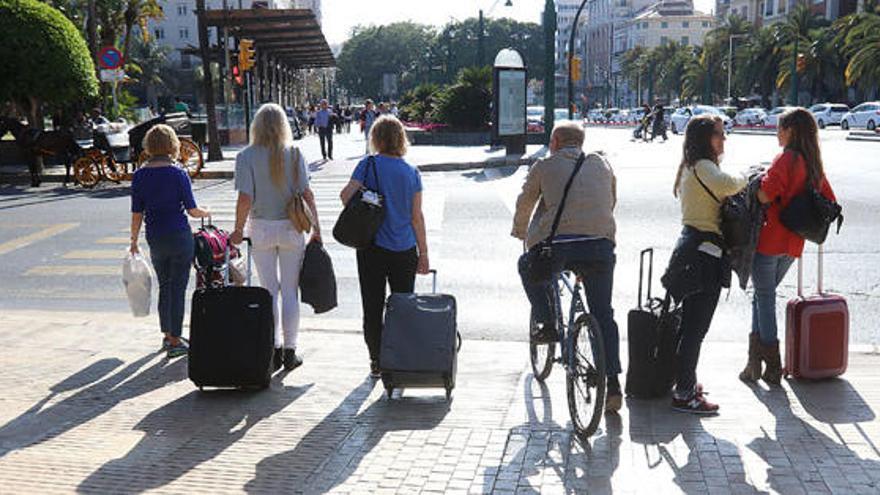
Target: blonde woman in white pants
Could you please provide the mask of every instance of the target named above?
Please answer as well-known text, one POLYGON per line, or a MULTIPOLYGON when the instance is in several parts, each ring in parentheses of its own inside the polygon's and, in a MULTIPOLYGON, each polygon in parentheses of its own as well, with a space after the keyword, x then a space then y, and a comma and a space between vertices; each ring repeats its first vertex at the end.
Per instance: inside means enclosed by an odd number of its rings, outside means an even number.
POLYGON ((294 193, 302 194, 307 204, 316 215, 316 224, 312 233, 312 240, 320 240, 320 228, 313 194, 309 186, 309 175, 303 155, 293 144, 292 133, 284 110, 277 104, 264 104, 256 114, 250 130, 250 145, 237 154, 235 169, 235 187, 238 192, 235 229, 230 240, 236 244, 241 243, 246 231, 253 243, 253 259, 260 282, 273 296, 275 320, 275 344, 274 367, 292 370, 302 364, 302 359, 296 353, 300 316, 298 286, 305 249, 305 236, 294 229, 287 215, 286 205, 294 193))

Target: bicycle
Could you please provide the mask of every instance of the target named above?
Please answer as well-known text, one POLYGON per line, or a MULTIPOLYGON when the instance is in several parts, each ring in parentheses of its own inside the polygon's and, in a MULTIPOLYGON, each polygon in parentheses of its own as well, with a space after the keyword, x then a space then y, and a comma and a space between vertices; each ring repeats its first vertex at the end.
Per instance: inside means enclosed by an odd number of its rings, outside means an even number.
MULTIPOLYGON (((543 383, 550 374, 554 363, 560 363, 566 371, 566 383, 569 411, 575 434, 584 441, 596 432, 603 413, 606 384, 606 366, 603 340, 598 321, 588 312, 582 297, 584 290, 581 277, 570 271, 563 271, 556 279, 553 306, 560 350, 557 357, 557 342, 549 343, 530 344, 530 357, 533 374, 538 381, 543 383), (568 320, 563 318, 563 297, 570 298, 568 320)), ((534 331, 537 323, 532 316, 530 323, 530 331, 534 331)))

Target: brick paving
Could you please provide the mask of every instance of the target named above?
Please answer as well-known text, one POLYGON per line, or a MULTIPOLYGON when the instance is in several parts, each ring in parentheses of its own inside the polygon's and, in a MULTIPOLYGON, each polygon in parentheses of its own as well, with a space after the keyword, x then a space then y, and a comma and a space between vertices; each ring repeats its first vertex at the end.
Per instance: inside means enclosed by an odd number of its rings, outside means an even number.
POLYGON ((599 433, 584 446, 570 435, 563 374, 557 367, 544 386, 531 378, 526 345, 520 342, 466 341, 461 352, 458 385, 452 401, 447 403, 441 390, 408 391, 389 400, 366 375, 366 352, 359 334, 306 330, 301 337, 305 366, 291 373, 277 375, 270 390, 259 392, 223 391, 198 392, 186 378, 186 359, 168 362, 157 350, 160 338, 151 318, 136 320, 125 315, 10 311, 0 316, 0 388, 0 493, 399 493, 720 493, 880 493, 880 423, 872 407, 880 406, 880 356, 853 352, 846 378, 815 383, 786 382, 782 389, 750 388, 735 379, 745 350, 737 344, 707 343, 699 375, 723 410, 719 417, 703 419, 671 412, 666 401, 627 400, 621 415, 606 417, 599 433))

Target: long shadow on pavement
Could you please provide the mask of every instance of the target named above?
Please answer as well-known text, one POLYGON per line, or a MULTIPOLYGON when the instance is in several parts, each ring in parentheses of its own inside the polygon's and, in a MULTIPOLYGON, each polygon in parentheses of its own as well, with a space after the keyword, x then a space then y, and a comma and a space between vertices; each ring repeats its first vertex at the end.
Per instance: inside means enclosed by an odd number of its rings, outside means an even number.
POLYGON ((619 465, 622 425, 620 415, 613 414, 605 417, 605 429, 591 439, 592 443, 580 441, 566 425, 560 425, 554 421, 550 388, 530 375, 524 381, 524 395, 527 417, 527 422, 510 430, 500 467, 487 470, 484 476, 483 493, 505 492, 528 493, 539 493, 543 486, 530 487, 529 479, 544 480, 545 485, 550 477, 561 481, 563 492, 568 494, 597 493, 611 493, 611 478, 619 465), (539 393, 535 395, 534 386, 539 387, 539 393), (542 412, 542 417, 537 416, 538 407, 542 412))
POLYGON ((712 421, 712 418, 704 418, 690 414, 672 412, 669 407, 668 399, 643 400, 627 398, 627 409, 630 419, 630 438, 635 443, 643 445, 648 469, 656 469, 665 462, 673 473, 675 482, 683 493, 705 493, 714 489, 736 493, 753 493, 757 491, 747 480, 742 458, 736 444, 710 434, 703 425, 703 421, 712 421), (667 446, 680 435, 688 450, 686 462, 681 466, 667 446))
POLYGON ((187 375, 185 360, 170 361, 163 359, 146 369, 141 369, 158 356, 158 352, 147 355, 129 364, 109 377, 105 377, 122 363, 116 359, 106 359, 92 364, 56 385, 50 388, 50 394, 17 418, 0 427, 0 458, 13 451, 51 440, 107 412, 121 402, 155 390, 171 383, 186 379, 187 375), (90 383, 92 384, 68 397, 46 408, 43 407, 61 393, 73 390, 90 383))
POLYGON ((848 446, 852 444, 863 444, 874 458, 880 457, 880 451, 859 423, 876 420, 874 412, 847 380, 833 379, 816 382, 801 382, 793 380, 788 382, 804 411, 818 421, 826 424, 833 434, 829 436, 797 416, 794 412, 788 392, 782 388, 765 389, 755 386, 750 387, 756 397, 775 417, 775 430, 773 438, 765 431, 764 436, 755 439, 747 445, 768 464, 767 481, 772 490, 779 493, 804 492, 880 493, 880 462, 861 457, 848 446))
POLYGON ((247 493, 274 493, 293 490, 306 493, 324 493, 349 479, 364 459, 381 441, 384 435, 390 432, 402 430, 430 430, 437 426, 449 411, 449 403, 442 398, 405 397, 391 400, 385 399, 377 400, 362 412, 358 412, 369 397, 375 386, 375 381, 367 378, 344 399, 334 410, 304 436, 294 449, 265 459, 258 464, 255 478, 246 484, 247 493))
POLYGON ((250 392, 234 390, 203 392, 194 391, 150 413, 136 425, 134 429, 145 432, 144 438, 123 457, 109 461, 83 481, 78 488, 79 493, 140 493, 165 486, 184 475, 203 463, 213 459, 246 435, 259 422, 282 410, 309 390, 312 384, 302 386, 273 388, 262 392, 250 392))

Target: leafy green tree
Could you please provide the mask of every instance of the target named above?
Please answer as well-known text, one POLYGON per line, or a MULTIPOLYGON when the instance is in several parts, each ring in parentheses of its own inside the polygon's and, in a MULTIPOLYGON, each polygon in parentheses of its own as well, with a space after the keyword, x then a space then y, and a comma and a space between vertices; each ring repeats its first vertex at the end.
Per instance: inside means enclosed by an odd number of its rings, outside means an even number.
POLYGON ((382 94, 383 75, 389 73, 398 76, 398 91, 404 92, 414 87, 422 80, 422 73, 428 69, 423 63, 424 54, 428 53, 434 33, 431 27, 410 22, 399 22, 383 26, 357 27, 353 30, 351 38, 345 42, 337 59, 338 75, 338 82, 352 94, 366 97, 389 96, 382 94))
POLYGON ((83 38, 75 26, 57 10, 46 4, 35 0, 0 0, 0 58, 7 70, 0 82, 0 101, 14 101, 28 110, 31 126, 42 128, 42 109, 44 103, 54 106, 62 106, 72 102, 94 99, 97 95, 97 84, 94 65, 83 38))
POLYGON ((462 69, 455 83, 436 94, 435 109, 432 117, 434 121, 446 124, 453 128, 470 130, 483 128, 487 127, 490 120, 491 91, 492 81, 492 69, 488 67, 473 67, 462 69))
POLYGON ((168 58, 170 47, 160 44, 154 40, 146 41, 139 37, 134 37, 130 61, 127 65, 127 73, 131 78, 135 93, 139 94, 147 104, 153 107, 157 107, 159 97, 162 91, 167 88, 166 75, 170 65, 168 58))

